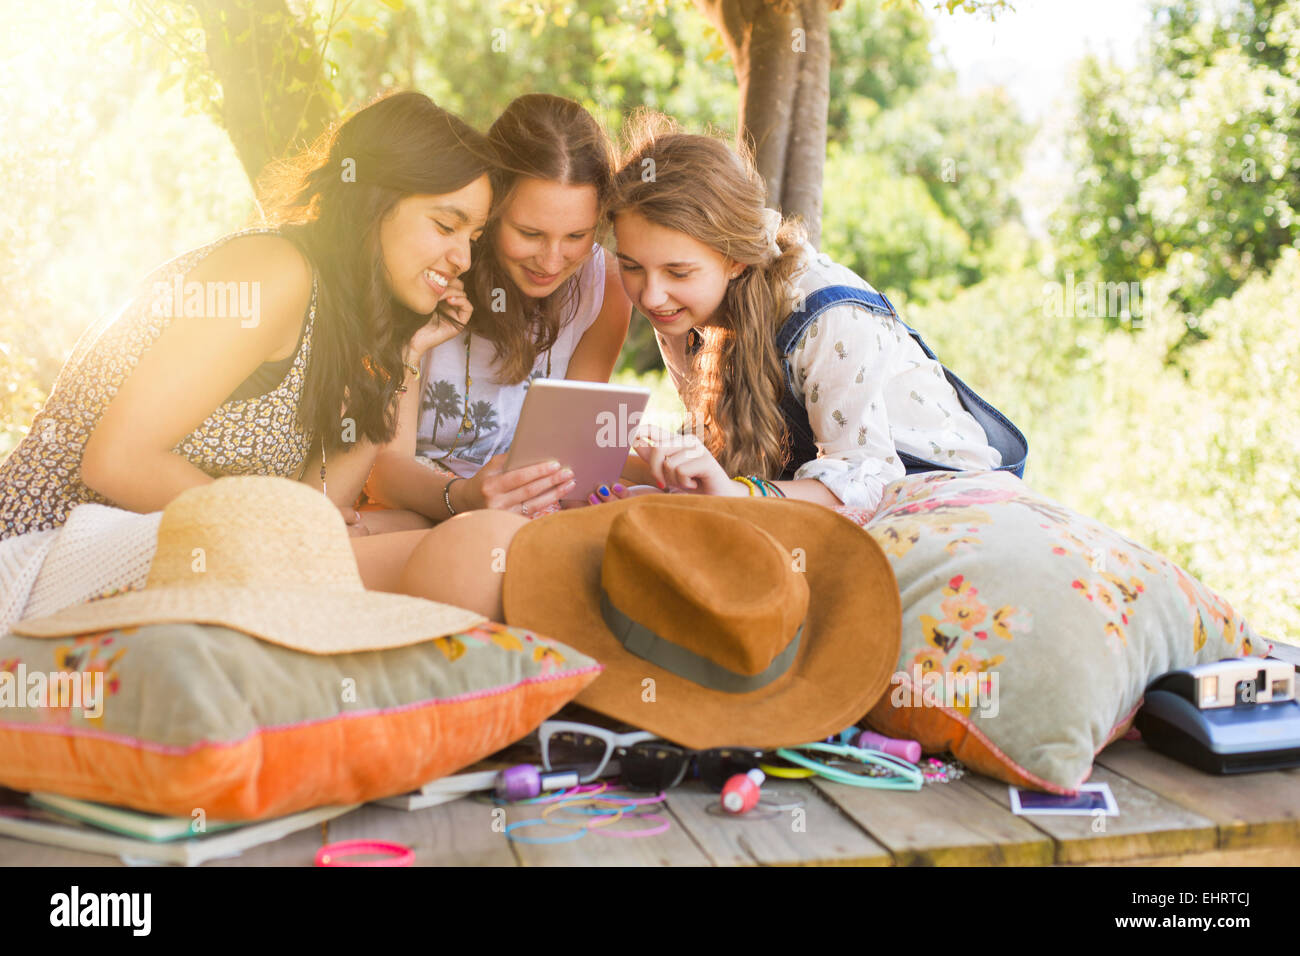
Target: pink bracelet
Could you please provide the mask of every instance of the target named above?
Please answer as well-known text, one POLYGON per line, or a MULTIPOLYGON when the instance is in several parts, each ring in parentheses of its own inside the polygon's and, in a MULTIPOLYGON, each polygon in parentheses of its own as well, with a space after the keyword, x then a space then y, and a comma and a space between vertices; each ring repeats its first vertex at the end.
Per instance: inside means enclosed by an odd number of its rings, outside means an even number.
POLYGON ((405 867, 413 865, 416 856, 412 849, 401 844, 385 841, 359 840, 351 840, 328 844, 320 848, 315 855, 314 865, 324 867, 405 867), (348 862, 347 858, 368 853, 381 853, 388 854, 380 859, 348 862))

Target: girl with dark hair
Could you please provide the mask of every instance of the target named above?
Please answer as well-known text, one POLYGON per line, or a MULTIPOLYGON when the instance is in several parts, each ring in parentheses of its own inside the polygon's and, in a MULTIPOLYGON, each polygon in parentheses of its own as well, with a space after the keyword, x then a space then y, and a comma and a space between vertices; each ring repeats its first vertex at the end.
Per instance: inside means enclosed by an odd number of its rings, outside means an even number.
POLYGON ((378 502, 440 521, 466 510, 489 508, 531 515, 552 504, 572 488, 572 476, 555 464, 504 471, 504 462, 530 381, 539 377, 608 381, 626 336, 631 308, 611 256, 600 246, 598 233, 612 178, 612 149, 598 122, 576 102, 549 94, 529 94, 515 99, 487 132, 498 165, 492 178, 497 201, 466 282, 474 313, 467 329, 425 357, 419 392, 404 396, 397 438, 378 455, 367 490, 378 502))
POLYGON ((491 207, 490 148, 481 135, 419 93, 388 95, 358 112, 281 172, 281 199, 270 212, 279 228, 238 233, 179 257, 156 270, 122 312, 84 334, 25 438, 0 465, 0 538, 60 527, 78 503, 101 503, 136 512, 158 512, 181 491, 223 475, 260 474, 302 479, 325 490, 348 518, 377 448, 395 435, 397 398, 413 388, 423 353, 461 328, 471 311, 459 276, 469 268, 471 243, 483 229, 491 207))

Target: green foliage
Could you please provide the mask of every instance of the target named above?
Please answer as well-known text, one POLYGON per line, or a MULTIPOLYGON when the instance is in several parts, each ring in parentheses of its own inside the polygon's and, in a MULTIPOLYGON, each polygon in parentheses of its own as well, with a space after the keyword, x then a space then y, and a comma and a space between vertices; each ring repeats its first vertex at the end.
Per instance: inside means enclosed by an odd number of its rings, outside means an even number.
POLYGON ((850 104, 844 138, 828 147, 825 193, 837 199, 825 206, 822 246, 830 254, 880 288, 919 300, 949 297, 959 289, 1007 267, 996 247, 996 237, 1009 225, 1019 223, 1020 211, 1012 190, 1031 131, 1002 91, 960 95, 950 74, 937 74, 924 86, 900 98, 889 108, 881 110, 873 99, 856 98, 850 104))
POLYGON ((350 49, 338 51, 341 90, 346 101, 355 105, 387 86, 415 87, 482 128, 488 126, 515 96, 530 91, 549 92, 581 101, 617 135, 626 111, 642 105, 670 112, 695 131, 712 127, 734 130, 738 97, 734 76, 715 32, 689 4, 606 3, 588 0, 560 5, 521 3, 516 0, 445 0, 439 3, 411 4, 400 12, 375 14, 379 29, 356 40, 350 49))
POLYGON ((908 308, 907 320, 921 329, 942 360, 1022 427, 1031 443, 1027 483, 1170 557, 1224 595, 1266 636, 1300 642, 1300 603, 1292 590, 1300 575, 1300 445, 1294 438, 1294 423, 1300 416, 1300 323, 1294 307, 1294 290, 1300 286, 1300 253, 1287 248, 1268 275, 1258 274, 1202 315, 1208 340, 1181 350, 1178 364, 1167 363, 1168 350, 1184 336, 1183 316, 1173 296, 1179 281, 1170 274, 1157 274, 1144 284, 1146 324, 1140 335, 1108 333, 1092 319, 1054 307, 1060 287, 1030 270, 994 277, 945 302, 908 308))
POLYGON ((1149 42, 1149 55, 1128 71, 1093 59, 1084 62, 1077 80, 1078 120, 1070 151, 1078 183, 1052 226, 1065 267, 1112 281, 1139 280, 1169 267, 1185 279, 1173 296, 1193 330, 1207 305, 1233 292, 1256 269, 1272 262, 1283 249, 1300 241, 1300 219, 1295 206, 1300 187, 1300 85, 1295 74, 1296 40, 1291 28, 1300 14, 1300 0, 1261 1, 1257 12, 1248 0, 1239 0, 1224 20, 1212 18, 1210 6, 1181 0, 1158 7, 1149 42))
POLYGON ((830 17, 831 62, 828 131, 829 139, 842 141, 850 135, 849 112, 854 99, 868 99, 884 110, 905 98, 932 78, 936 72, 929 50, 932 33, 929 23, 919 6, 881 3, 870 0, 851 0, 830 17))

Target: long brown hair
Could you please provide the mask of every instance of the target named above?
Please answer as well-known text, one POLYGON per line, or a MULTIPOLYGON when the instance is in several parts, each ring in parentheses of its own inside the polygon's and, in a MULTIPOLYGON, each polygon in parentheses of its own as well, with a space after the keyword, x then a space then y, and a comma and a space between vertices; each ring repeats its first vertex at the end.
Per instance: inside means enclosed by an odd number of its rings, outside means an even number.
POLYGON ((455 192, 492 170, 492 153, 484 136, 419 92, 398 92, 379 98, 321 136, 309 150, 270 169, 262 182, 264 216, 303 251, 317 272, 318 304, 300 419, 331 451, 344 447, 340 413, 355 422, 356 438, 382 444, 394 437, 396 423, 396 390, 404 378, 403 353, 412 335, 429 320, 396 301, 388 287, 379 236, 380 223, 399 201, 409 195, 439 195, 455 192))
POLYGON ((603 223, 603 207, 608 198, 613 169, 613 148, 601 125, 577 102, 558 96, 533 92, 514 99, 486 134, 495 152, 497 167, 493 175, 494 209, 466 279, 466 289, 473 307, 472 332, 494 343, 497 379, 504 383, 518 383, 528 376, 539 354, 554 346, 565 315, 577 305, 579 292, 577 273, 531 307, 500 261, 495 248, 502 215, 522 179, 533 178, 568 185, 590 185, 596 188, 598 207, 597 227, 603 223))
POLYGON ((703 344, 694 356, 683 399, 696 433, 728 473, 779 477, 788 457, 788 434, 779 404, 785 386, 782 360, 775 346, 776 335, 795 299, 792 281, 802 266, 801 245, 806 233, 796 220, 783 220, 775 236, 779 252, 770 246, 764 223, 766 188, 747 147, 732 149, 713 137, 683 133, 674 121, 660 114, 644 111, 631 118, 608 212, 610 222, 621 212, 634 211, 653 223, 688 235, 747 268, 729 282, 715 323, 699 329, 703 344))

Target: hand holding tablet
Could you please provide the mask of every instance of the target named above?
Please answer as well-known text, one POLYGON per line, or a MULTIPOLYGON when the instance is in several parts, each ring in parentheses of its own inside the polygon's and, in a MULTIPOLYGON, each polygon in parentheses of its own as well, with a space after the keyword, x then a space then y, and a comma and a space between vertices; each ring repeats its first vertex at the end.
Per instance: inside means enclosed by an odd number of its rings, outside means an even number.
POLYGON ((626 463, 632 441, 649 398, 649 390, 640 387, 567 380, 537 379, 529 387, 513 442, 504 464, 506 472, 552 462, 560 462, 560 469, 573 472, 572 486, 557 495, 566 503, 584 503, 593 489, 620 476, 626 463))

